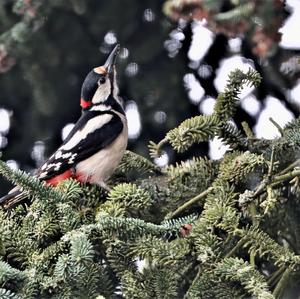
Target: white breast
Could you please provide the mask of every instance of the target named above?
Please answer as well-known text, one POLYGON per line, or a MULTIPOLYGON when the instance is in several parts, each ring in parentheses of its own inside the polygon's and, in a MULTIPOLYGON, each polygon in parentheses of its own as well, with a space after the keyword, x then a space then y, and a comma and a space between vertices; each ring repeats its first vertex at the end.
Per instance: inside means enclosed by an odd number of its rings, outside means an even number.
POLYGON ((85 177, 85 181, 96 184, 101 185, 108 179, 115 169, 119 163, 122 158, 124 153, 127 146, 128 134, 128 130, 126 118, 121 114, 116 112, 120 117, 123 123, 123 130, 119 136, 107 147, 101 150, 97 153, 87 159, 80 162, 76 167, 76 169, 80 175, 85 177))

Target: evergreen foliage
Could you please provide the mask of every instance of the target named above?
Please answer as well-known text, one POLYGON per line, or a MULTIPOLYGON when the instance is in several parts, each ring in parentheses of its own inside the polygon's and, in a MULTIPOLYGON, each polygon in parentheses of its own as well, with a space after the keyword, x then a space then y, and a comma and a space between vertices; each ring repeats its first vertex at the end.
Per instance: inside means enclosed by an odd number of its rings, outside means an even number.
POLYGON ((195 298, 281 298, 285 294, 294 294, 300 291, 297 281, 300 275, 299 206, 299 118, 281 129, 282 137, 268 141, 255 139, 245 124, 245 134, 234 127, 230 121, 236 109, 239 91, 245 83, 258 84, 259 75, 252 70, 245 74, 238 70, 231 74, 225 92, 219 95, 213 115, 197 116, 184 122, 169 132, 161 142, 150 145, 153 156, 160 156, 166 143, 170 143, 175 150, 183 152, 193 145, 218 136, 231 146, 222 160, 216 161, 198 157, 161 169, 145 158, 127 151, 110 184, 112 188, 108 194, 95 186, 82 185, 72 180, 65 181, 56 188, 49 187, 20 171, 11 170, 5 163, 0 162, 0 173, 26 190, 31 202, 16 205, 0 212, 0 266, 1 298, 195 298), (133 177, 131 171, 139 175, 133 177))
MULTIPOLYGON (((224 132, 226 132, 237 135, 238 133, 232 129, 228 129, 230 125, 226 122, 233 117, 237 107, 238 96, 242 88, 246 84, 256 86, 260 83, 261 76, 256 71, 249 69, 246 74, 239 70, 236 70, 230 73, 227 86, 224 92, 219 94, 214 109, 214 113, 211 115, 202 115, 191 118, 184 121, 176 128, 168 132, 165 138, 158 144, 151 142, 149 145, 150 153, 153 158, 161 155, 161 148, 165 143, 169 142, 176 151, 181 152, 185 151, 194 144, 213 139, 214 136, 218 136, 224 138, 224 132)), ((233 141, 233 147, 235 139, 230 138, 226 138, 227 142, 233 141)))

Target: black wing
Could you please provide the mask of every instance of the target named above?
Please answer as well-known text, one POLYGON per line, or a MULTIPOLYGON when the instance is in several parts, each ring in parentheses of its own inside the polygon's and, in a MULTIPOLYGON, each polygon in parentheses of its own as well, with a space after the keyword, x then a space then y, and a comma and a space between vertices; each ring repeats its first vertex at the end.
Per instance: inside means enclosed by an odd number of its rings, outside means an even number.
POLYGON ((62 145, 44 164, 38 171, 37 175, 40 179, 47 180, 55 176, 60 174, 73 167, 78 163, 93 155, 113 142, 123 130, 123 124, 119 116, 112 112, 104 111, 88 111, 83 114, 69 134, 62 145), (95 129, 90 133, 84 134, 87 129, 87 124, 89 120, 98 118, 99 118, 99 127, 95 129), (80 140, 78 137, 81 133, 84 138, 80 140), (71 148, 67 147, 68 144, 74 144, 71 148), (103 118, 107 118, 107 121, 103 123, 103 118))

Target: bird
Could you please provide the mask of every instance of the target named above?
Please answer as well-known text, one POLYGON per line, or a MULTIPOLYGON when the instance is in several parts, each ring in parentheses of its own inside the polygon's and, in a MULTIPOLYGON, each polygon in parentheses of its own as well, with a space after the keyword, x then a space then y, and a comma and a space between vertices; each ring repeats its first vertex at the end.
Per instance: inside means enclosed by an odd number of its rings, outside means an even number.
MULTIPOLYGON (((81 90, 80 105, 82 109, 82 114, 62 144, 43 164, 37 171, 35 175, 36 178, 54 187, 64 180, 72 178, 82 183, 86 183, 95 184, 109 191, 106 182, 120 162, 127 147, 128 135, 128 129, 126 115, 123 108, 119 92, 116 76, 117 76, 115 64, 119 51, 120 46, 118 43, 109 55, 105 63, 101 66, 93 68, 87 75, 83 82, 81 90)), ((20 187, 16 186, 5 196, 0 199, 0 205, 7 204, 7 201, 18 202, 28 196, 20 187)))

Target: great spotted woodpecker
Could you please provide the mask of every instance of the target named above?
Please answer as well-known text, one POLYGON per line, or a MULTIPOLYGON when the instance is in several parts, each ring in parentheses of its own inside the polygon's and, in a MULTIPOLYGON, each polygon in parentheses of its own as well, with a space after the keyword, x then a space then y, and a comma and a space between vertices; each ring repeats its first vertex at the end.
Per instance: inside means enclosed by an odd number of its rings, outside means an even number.
MULTIPOLYGON (((83 112, 81 116, 63 143, 37 171, 36 177, 50 185, 55 186, 65 179, 72 178, 84 183, 90 183, 99 185, 107 189, 105 182, 116 168, 122 157, 126 148, 128 137, 127 120, 118 95, 118 88, 116 78, 115 62, 119 49, 119 44, 111 52, 104 65, 94 68, 86 77, 82 85, 81 98, 80 104, 83 112)), ((0 199, 0 204, 12 199, 17 202, 27 195, 18 187, 15 187, 10 193, 0 199)))

